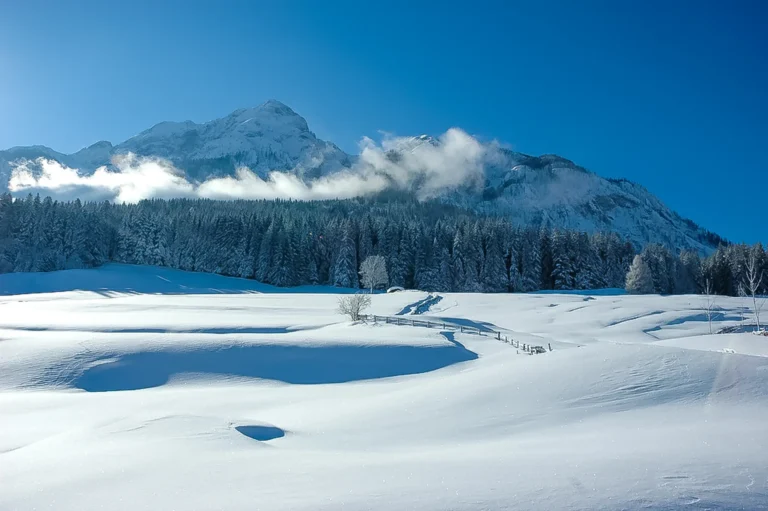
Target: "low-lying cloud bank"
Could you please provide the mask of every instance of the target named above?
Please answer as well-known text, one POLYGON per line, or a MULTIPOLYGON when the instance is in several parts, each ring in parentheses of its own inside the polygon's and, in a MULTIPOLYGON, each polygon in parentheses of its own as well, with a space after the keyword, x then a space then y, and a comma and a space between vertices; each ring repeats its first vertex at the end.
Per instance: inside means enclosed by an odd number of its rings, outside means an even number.
POLYGON ((16 162, 9 183, 9 190, 15 194, 38 193, 59 199, 108 200, 124 203, 134 203, 143 199, 189 197, 220 199, 286 199, 305 200, 342 199, 374 194, 391 188, 413 190, 420 198, 425 199, 459 187, 481 183, 484 163, 494 157, 495 146, 482 143, 462 130, 453 128, 436 139, 386 137, 379 145, 367 137, 361 141, 361 153, 353 167, 322 177, 305 181, 292 172, 272 171, 264 179, 245 167, 238 169, 234 176, 211 178, 200 183, 191 181, 168 160, 129 154, 114 156, 112 168, 102 167, 87 175, 53 160, 43 159, 16 162))

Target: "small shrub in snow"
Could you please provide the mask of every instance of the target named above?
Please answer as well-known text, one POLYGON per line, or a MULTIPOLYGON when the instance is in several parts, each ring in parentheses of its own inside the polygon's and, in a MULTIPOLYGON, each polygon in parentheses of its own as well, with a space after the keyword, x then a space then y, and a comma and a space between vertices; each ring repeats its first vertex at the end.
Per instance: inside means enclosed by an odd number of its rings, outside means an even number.
POLYGON ((337 311, 342 314, 346 315, 353 321, 359 321, 363 312, 370 306, 371 302, 370 296, 362 294, 356 294, 340 297, 338 300, 338 306, 337 311))

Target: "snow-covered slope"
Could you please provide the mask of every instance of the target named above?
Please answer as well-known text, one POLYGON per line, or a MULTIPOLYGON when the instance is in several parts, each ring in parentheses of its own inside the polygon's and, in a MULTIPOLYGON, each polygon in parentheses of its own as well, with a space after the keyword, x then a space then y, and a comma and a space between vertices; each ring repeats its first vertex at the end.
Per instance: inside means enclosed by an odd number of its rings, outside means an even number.
MULTIPOLYGON (((485 186, 476 186, 477 180, 454 179, 468 184, 442 194, 440 199, 481 212, 503 215, 522 225, 543 225, 592 231, 614 231, 629 238, 639 246, 649 242, 660 242, 672 247, 688 247, 708 252, 719 240, 690 221, 679 216, 643 187, 627 181, 605 179, 561 157, 548 155, 533 157, 492 146, 484 166, 485 186)), ((343 170, 366 171, 365 165, 355 166, 356 158, 345 153, 332 143, 319 140, 309 129, 305 120, 286 105, 271 100, 255 108, 238 110, 223 118, 200 124, 190 121, 161 123, 114 147, 108 142, 100 142, 71 155, 65 155, 41 146, 12 149, 0 152, 0 188, 7 187, 12 162, 21 159, 49 158, 88 174, 101 165, 109 165, 112 155, 127 153, 168 159, 194 182, 213 176, 233 175, 238 167, 246 166, 263 177, 272 170, 294 173, 306 181, 343 170)), ((393 147, 388 147, 387 158, 397 162, 400 155, 419 151, 424 145, 437 146, 442 142, 430 137, 401 138, 393 147)), ((423 185, 422 179, 407 180, 412 187, 423 185)), ((450 153, 440 157, 450 158, 450 153)))
MULTIPOLYGON (((198 295, 194 275, 164 270, 157 274, 177 284, 173 294, 130 294, 104 291, 131 287, 138 271, 150 276, 155 269, 120 267, 98 286, 99 270, 93 270, 89 286, 100 290, 0 296, 0 509, 115 510, 158 509, 380 510, 629 509, 768 509, 768 437, 768 367, 763 338, 749 334, 709 335, 700 296, 660 296, 446 294, 420 315, 442 322, 499 329, 521 341, 553 346, 552 352, 530 357, 493 338, 419 327, 349 323, 335 312, 336 297, 329 294, 243 293, 198 295), (184 285, 192 294, 174 294, 184 285)), ((373 296, 372 313, 393 315, 426 298, 426 293, 406 292, 373 296)), ((82 288, 83 273, 36 274, 33 290, 82 288)), ((738 299, 722 298, 718 326, 738 323, 738 299)), ((221 278, 216 287, 241 290, 241 280, 221 278)), ((0 275, 0 290, 5 286, 10 275, 0 275)))
POLYGON ((618 232, 639 245, 649 242, 661 243, 670 247, 691 248, 705 252, 710 250, 719 239, 673 211, 641 185, 625 180, 606 179, 563 158, 552 155, 534 157, 501 150, 502 162, 487 166, 486 185, 481 197, 476 194, 465 194, 447 199, 480 211, 503 215, 522 225, 547 225, 591 232, 600 231, 618 232))

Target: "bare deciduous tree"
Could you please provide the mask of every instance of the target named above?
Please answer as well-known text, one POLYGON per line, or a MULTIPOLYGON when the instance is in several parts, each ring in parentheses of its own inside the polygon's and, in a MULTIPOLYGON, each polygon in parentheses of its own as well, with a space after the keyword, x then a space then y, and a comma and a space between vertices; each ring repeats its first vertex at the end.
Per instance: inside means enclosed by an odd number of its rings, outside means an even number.
MULTIPOLYGON (((744 323, 745 321, 745 308, 747 308, 743 305, 739 307, 740 315, 740 322, 741 330, 744 331, 745 327, 744 323)), ((738 287, 738 295, 741 300, 747 297, 747 294, 744 285, 740 283, 738 287)))
POLYGON ((711 281, 707 278, 703 292, 705 296, 705 308, 707 316, 709 327, 709 333, 712 334, 712 319, 714 312, 716 304, 716 296, 713 291, 713 286, 711 281))
POLYGON ((763 271, 759 267, 759 261, 754 250, 750 250, 750 253, 747 259, 745 267, 745 281, 746 287, 753 301, 753 309, 756 320, 757 330, 759 333, 761 329, 760 320, 760 312, 766 300, 757 298, 757 293, 762 284, 763 276, 763 271))
POLYGON ((338 306, 337 311, 342 314, 349 316, 352 321, 359 321, 364 310, 370 306, 371 302, 370 296, 362 294, 356 294, 352 295, 344 296, 338 299, 338 306))
POLYGON ((369 288, 371 293, 376 286, 385 285, 388 283, 388 275, 386 267, 386 262, 384 257, 380 255, 368 256, 362 263, 359 271, 364 287, 369 288))

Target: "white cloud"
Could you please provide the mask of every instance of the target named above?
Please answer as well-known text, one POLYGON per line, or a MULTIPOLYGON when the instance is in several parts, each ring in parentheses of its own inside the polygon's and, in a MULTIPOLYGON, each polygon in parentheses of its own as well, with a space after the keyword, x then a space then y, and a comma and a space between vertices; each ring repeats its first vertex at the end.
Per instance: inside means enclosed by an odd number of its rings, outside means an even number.
POLYGON ((90 200, 113 200, 117 202, 134 203, 146 198, 165 198, 194 196, 194 186, 185 179, 183 175, 168 162, 160 159, 140 158, 130 154, 115 157, 113 164, 116 170, 112 171, 103 166, 90 175, 85 175, 56 161, 43 158, 38 159, 34 162, 26 161, 19 162, 13 171, 9 183, 9 190, 16 193, 37 192, 61 199, 72 199, 77 197, 90 200), (37 175, 32 169, 35 165, 40 169, 37 175))
POLYGON ((426 137, 406 138, 386 137, 380 146, 366 137, 361 143, 360 165, 366 171, 389 176, 399 188, 415 188, 419 196, 423 198, 432 197, 446 190, 454 189, 463 185, 474 185, 483 175, 483 166, 489 147, 481 143, 460 129, 451 128, 435 141, 426 137))
POLYGON ((380 176, 363 176, 347 170, 306 182, 291 173, 271 172, 265 180, 246 168, 239 168, 234 177, 213 178, 201 183, 195 191, 199 197, 218 199, 266 199, 289 198, 297 200, 318 200, 340 198, 349 198, 378 192, 387 188, 388 182, 380 176))
POLYGON ((426 137, 398 138, 386 136, 380 145, 367 138, 360 141, 361 152, 353 168, 304 182, 296 173, 272 172, 263 178, 246 168, 237 169, 236 176, 212 178, 200 183, 191 182, 167 160, 137 156, 130 154, 114 157, 112 170, 102 166, 89 176, 55 161, 44 159, 16 162, 9 184, 10 190, 15 193, 37 192, 60 199, 110 200, 131 203, 148 198, 193 197, 221 199, 274 199, 317 200, 355 197, 376 193, 392 187, 414 191, 420 198, 427 198, 458 187, 476 184, 483 177, 483 164, 493 151, 493 146, 484 145, 461 130, 452 128, 435 141, 426 137))

